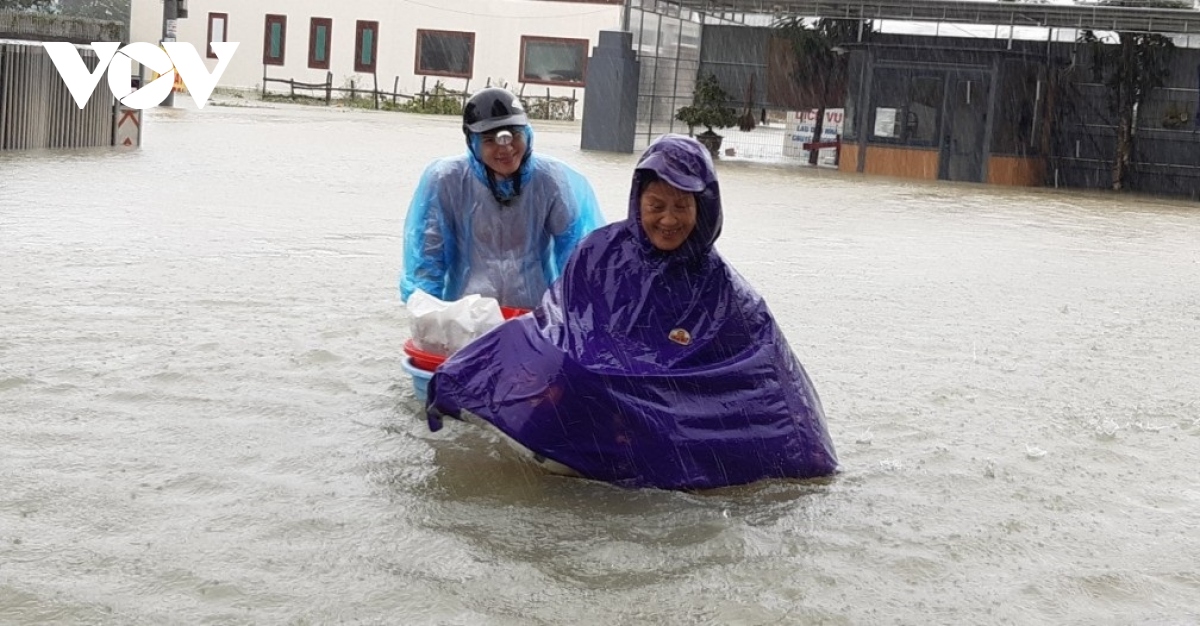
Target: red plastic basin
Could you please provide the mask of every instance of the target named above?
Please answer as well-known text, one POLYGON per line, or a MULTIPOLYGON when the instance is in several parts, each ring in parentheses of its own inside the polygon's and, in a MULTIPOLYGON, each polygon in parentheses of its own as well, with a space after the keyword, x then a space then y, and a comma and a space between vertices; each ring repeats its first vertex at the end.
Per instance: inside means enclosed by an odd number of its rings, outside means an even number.
POLYGON ((449 357, 436 354, 417 349, 412 339, 408 339, 404 345, 404 351, 411 359, 413 364, 416 368, 428 371, 433 371, 449 357))
MULTIPOLYGON (((404 345, 404 351, 411 359, 414 366, 419 369, 431 372, 443 363, 448 357, 444 355, 435 354, 418 349, 415 345, 412 339, 408 339, 404 345)), ((525 309, 501 306, 501 310, 503 317, 507 320, 521 315, 530 311, 529 309, 525 309)))

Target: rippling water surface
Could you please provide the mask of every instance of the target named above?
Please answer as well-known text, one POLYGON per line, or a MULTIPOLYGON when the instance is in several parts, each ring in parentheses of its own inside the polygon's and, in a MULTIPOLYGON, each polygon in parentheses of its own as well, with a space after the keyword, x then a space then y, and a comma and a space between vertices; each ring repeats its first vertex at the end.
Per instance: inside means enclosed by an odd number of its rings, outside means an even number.
MULTIPOLYGON (((537 473, 484 434, 463 425, 428 434, 400 361, 409 323, 395 292, 403 218, 417 177, 428 159, 464 149, 454 119, 309 108, 212 108, 149 111, 143 149, 1 154, 0 174, 0 624, 1198 624, 1200 616, 1200 205, 1142 198, 907 182, 733 162, 720 165, 728 216, 719 249, 764 294, 821 394, 844 471, 828 482, 763 484, 704 495, 625 490, 537 473)), ((634 156, 579 152, 577 125, 538 124, 537 149, 570 160, 594 181, 609 219, 623 217, 634 156)))

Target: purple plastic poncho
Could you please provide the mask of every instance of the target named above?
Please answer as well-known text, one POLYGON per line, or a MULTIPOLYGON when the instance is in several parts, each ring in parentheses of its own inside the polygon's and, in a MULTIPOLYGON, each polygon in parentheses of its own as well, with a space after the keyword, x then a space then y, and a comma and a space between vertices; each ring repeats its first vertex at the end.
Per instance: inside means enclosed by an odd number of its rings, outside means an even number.
POLYGON ((511 320, 460 350, 437 370, 430 382, 427 410, 431 430, 441 428, 441 415, 458 417, 463 409, 485 419, 534 453, 568 466, 585 477, 631 487, 699 489, 749 483, 771 477, 809 478, 835 473, 837 461, 817 394, 761 297, 713 248, 723 223, 719 187, 708 151, 693 139, 667 134, 648 147, 635 170, 627 220, 605 226, 589 235, 573 253, 562 275, 533 313, 511 320), (697 225, 686 242, 674 252, 663 252, 652 246, 640 223, 640 192, 655 177, 697 196, 697 225))

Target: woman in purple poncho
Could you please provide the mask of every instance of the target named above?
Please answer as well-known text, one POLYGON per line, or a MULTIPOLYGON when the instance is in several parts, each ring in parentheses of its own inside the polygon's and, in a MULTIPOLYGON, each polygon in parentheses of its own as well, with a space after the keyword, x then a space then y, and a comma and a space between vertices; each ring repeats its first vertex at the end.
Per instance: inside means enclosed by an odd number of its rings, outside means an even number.
POLYGON ((837 461, 818 396, 759 294, 712 248, 722 226, 721 196, 713 164, 705 146, 688 137, 666 134, 644 152, 634 172, 628 219, 595 230, 576 248, 560 277, 534 312, 505 323, 463 349, 440 367, 430 381, 427 409, 431 430, 440 429, 442 416, 460 417, 463 410, 488 422, 539 457, 555 461, 585 477, 631 487, 701 489, 748 483, 767 478, 809 478, 835 473, 837 461))

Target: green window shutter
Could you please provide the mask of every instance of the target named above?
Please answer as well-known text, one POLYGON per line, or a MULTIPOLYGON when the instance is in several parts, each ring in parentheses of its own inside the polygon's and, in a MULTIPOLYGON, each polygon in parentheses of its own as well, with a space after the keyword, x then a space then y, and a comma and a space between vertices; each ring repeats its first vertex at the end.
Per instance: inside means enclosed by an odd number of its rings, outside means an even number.
POLYGON ((271 24, 270 47, 270 56, 277 59, 282 56, 281 44, 282 38, 282 25, 277 22, 271 24))
POLYGON ((326 27, 322 25, 317 27, 316 31, 316 42, 315 59, 320 62, 326 61, 327 55, 327 36, 326 27))
POLYGON ((373 29, 363 29, 362 40, 361 63, 364 65, 371 65, 373 62, 372 54, 373 42, 373 29))

